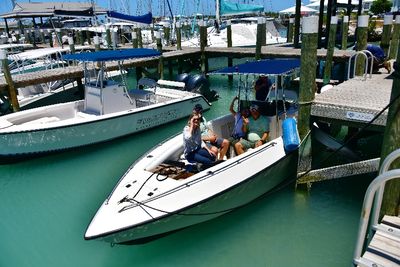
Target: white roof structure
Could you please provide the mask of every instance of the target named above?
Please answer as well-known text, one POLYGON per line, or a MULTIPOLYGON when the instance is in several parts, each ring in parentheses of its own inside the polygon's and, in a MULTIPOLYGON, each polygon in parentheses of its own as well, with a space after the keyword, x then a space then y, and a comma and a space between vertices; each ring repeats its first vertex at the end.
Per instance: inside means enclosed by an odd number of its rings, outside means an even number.
MULTIPOLYGON (((302 15, 306 14, 310 14, 317 13, 318 11, 318 10, 311 8, 307 6, 302 5, 300 8, 300 12, 302 15)), ((280 14, 295 14, 296 12, 296 6, 295 6, 279 11, 280 14)))
MULTIPOLYGON (((314 1, 311 1, 311 3, 305 6, 313 8, 321 6, 320 5, 320 1, 318 0, 314 1)), ((348 0, 337 0, 337 4, 348 4, 348 0)), ((351 0, 351 4, 354 5, 358 5, 359 3, 359 1, 357 0, 351 0)), ((324 0, 324 6, 327 6, 328 4, 328 0, 324 0)), ((363 2, 367 1, 368 0, 363 0, 363 2)), ((374 1, 372 0, 371 0, 369 1, 374 1)))

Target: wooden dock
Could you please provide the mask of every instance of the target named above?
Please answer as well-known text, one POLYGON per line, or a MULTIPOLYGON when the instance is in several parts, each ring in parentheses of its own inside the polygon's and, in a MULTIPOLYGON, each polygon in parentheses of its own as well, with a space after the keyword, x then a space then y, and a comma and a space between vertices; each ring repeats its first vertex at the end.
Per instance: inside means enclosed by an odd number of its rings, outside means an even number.
POLYGON ((372 239, 361 258, 357 260, 358 266, 367 267, 400 267, 400 218, 395 216, 391 216, 385 215, 382 220, 381 223, 374 227, 375 233, 372 239))
MULTIPOLYGON (((75 79, 83 77, 83 70, 81 66, 72 66, 61 69, 55 69, 39 71, 23 74, 13 75, 13 80, 16 88, 48 82, 71 78, 75 79)), ((207 47, 206 50, 207 57, 234 57, 238 58, 245 57, 255 57, 255 48, 217 48, 207 47)), ((262 47, 261 54, 263 58, 287 57, 286 58, 300 57, 301 50, 288 45, 273 45, 262 47)), ((178 50, 174 47, 165 47, 166 52, 162 55, 165 61, 174 60, 181 58, 186 59, 200 56, 200 48, 193 48, 185 47, 181 50, 178 50)), ((123 66, 128 67, 145 67, 156 66, 158 63, 159 57, 154 57, 150 58, 143 58, 123 61, 123 66)), ((355 52, 349 51, 335 50, 334 58, 337 62, 346 61, 355 52)), ((3 91, 7 89, 7 84, 4 78, 0 76, 0 91, 3 91)), ((107 63, 107 70, 115 70, 119 68, 116 63, 107 63)), ((318 51, 318 55, 321 59, 326 56, 326 49, 322 49, 318 51)))
MULTIPOLYGON (((329 123, 338 122, 341 124, 360 128, 374 118, 379 112, 385 108, 390 101, 393 79, 390 74, 373 74, 372 77, 365 80, 358 78, 351 79, 335 86, 331 89, 316 96, 311 108, 311 115, 316 120, 324 121, 329 123)), ((382 130, 386 124, 388 110, 386 110, 375 120, 371 124, 371 129, 382 130)))

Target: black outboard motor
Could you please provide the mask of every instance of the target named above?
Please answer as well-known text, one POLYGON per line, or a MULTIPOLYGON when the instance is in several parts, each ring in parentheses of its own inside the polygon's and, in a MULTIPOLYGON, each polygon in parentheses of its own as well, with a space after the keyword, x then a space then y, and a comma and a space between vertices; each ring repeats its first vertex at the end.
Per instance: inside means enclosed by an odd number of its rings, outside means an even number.
POLYGON ((176 81, 180 82, 184 82, 185 84, 185 86, 190 75, 187 73, 180 73, 182 74, 178 74, 176 78, 176 81))
POLYGON ((0 115, 3 115, 8 114, 13 112, 12 106, 9 100, 2 95, 0 93, 0 115))
POLYGON ((210 86, 209 82, 205 76, 206 75, 199 74, 195 74, 191 75, 184 73, 185 74, 180 74, 177 79, 179 81, 185 82, 185 90, 187 91, 199 93, 203 95, 205 97, 210 101, 216 101, 219 97, 219 96, 216 91, 212 90, 210 90, 210 86))

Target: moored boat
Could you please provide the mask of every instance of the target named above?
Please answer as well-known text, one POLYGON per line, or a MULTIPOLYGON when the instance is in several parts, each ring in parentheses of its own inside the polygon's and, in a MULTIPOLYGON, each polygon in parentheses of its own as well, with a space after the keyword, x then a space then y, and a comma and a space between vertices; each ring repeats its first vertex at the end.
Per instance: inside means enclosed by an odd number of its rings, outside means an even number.
POLYGON ((0 117, 0 160, 5 161, 18 157, 27 157, 38 154, 58 151, 106 141, 155 127, 184 117, 189 115, 194 105, 198 103, 209 109, 210 104, 202 95, 190 92, 184 91, 182 83, 170 83, 175 89, 162 86, 156 83, 150 88, 128 90, 125 82, 119 83, 105 78, 105 61, 121 61, 127 59, 158 56, 159 52, 149 49, 126 49, 128 50, 104 51, 64 56, 64 60, 79 60, 84 62, 85 82, 85 95, 83 100, 51 105, 22 111, 6 115, 0 117), (97 62, 101 67, 97 69, 97 62))
MULTIPOLYGON (((291 142, 292 138, 284 135, 285 133, 298 138, 297 129, 293 128, 289 130, 283 126, 287 120, 294 122, 294 118, 286 118, 286 100, 274 98, 262 102, 250 102, 264 105, 264 116, 268 116, 270 133, 269 141, 259 147, 247 150, 244 154, 227 153, 229 158, 210 167, 205 167, 193 162, 188 162, 183 155, 183 135, 179 134, 158 145, 132 164, 103 203, 91 221, 85 233, 85 240, 100 239, 111 243, 126 244, 134 244, 146 242, 186 227, 212 219, 245 205, 269 192, 290 178, 296 177, 296 170, 298 155, 298 142, 291 142), (283 105, 276 104, 282 101, 283 105)), ((229 138, 233 132, 234 124, 234 118, 231 113, 210 121, 209 126, 219 137, 229 138)), ((244 66, 236 66, 220 73, 225 74, 264 75, 268 73, 261 67, 264 62, 258 66, 256 62, 248 68, 244 66)), ((292 70, 298 67, 298 63, 282 66, 280 73, 290 75, 292 70)), ((276 71, 277 66, 275 61, 269 69, 276 71)))

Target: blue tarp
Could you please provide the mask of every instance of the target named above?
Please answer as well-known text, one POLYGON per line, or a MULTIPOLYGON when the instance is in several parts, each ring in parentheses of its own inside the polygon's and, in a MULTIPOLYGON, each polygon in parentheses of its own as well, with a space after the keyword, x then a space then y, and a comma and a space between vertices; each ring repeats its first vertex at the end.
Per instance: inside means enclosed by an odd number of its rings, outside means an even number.
POLYGON ((263 12, 265 8, 261 5, 241 4, 237 3, 233 3, 227 2, 223 0, 220 0, 220 15, 222 16, 231 15, 235 15, 251 13, 263 12))
POLYGON ((160 56, 162 54, 158 51, 153 49, 139 48, 136 49, 112 50, 107 50, 95 52, 88 52, 76 54, 68 54, 63 56, 64 61, 65 60, 88 61, 92 62, 101 61, 118 61, 135 58, 150 57, 156 56, 160 56))
POLYGON ((288 73, 300 67, 300 59, 270 59, 268 60, 263 60, 252 62, 250 62, 230 67, 225 68, 209 73, 209 75, 217 74, 228 75, 242 74, 253 75, 280 75, 288 73))
POLYGON ((135 22, 139 23, 150 24, 152 23, 152 13, 150 12, 144 15, 140 16, 132 16, 120 13, 113 11, 107 11, 107 16, 109 17, 118 19, 131 22, 135 22))

